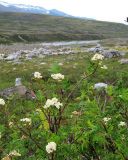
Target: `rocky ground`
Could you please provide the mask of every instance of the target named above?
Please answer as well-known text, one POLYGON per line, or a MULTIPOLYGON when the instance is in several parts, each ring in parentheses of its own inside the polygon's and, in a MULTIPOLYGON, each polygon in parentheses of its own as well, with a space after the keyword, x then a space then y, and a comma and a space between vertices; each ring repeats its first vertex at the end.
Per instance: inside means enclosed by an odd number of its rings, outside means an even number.
POLYGON ((105 60, 103 65, 107 65, 109 72, 105 72, 106 76, 103 77, 103 73, 99 74, 100 78, 103 82, 110 83, 114 83, 118 76, 113 77, 113 74, 118 73, 117 71, 122 72, 123 69, 127 73, 128 67, 128 39, 109 39, 111 40, 97 41, 80 41, 64 42, 44 43, 24 44, 18 43, 10 45, 0 45, 0 68, 1 72, 0 81, 0 90, 5 89, 8 87, 14 86, 15 78, 22 78, 23 82, 28 85, 28 80, 35 71, 39 71, 47 76, 50 69, 56 64, 60 66, 65 74, 70 78, 75 80, 84 72, 84 68, 86 68, 86 64, 87 60, 91 58, 96 52, 105 56, 105 60))
POLYGON ((84 52, 91 53, 98 53, 102 54, 106 58, 118 57, 122 57, 121 63, 127 63, 128 60, 123 58, 123 57, 128 51, 128 46, 127 48, 128 40, 126 39, 112 39, 114 40, 94 41, 79 41, 63 42, 45 43, 25 44, 20 44, 4 45, 0 45, 0 60, 3 61, 12 61, 16 63, 19 63, 23 61, 24 60, 30 60, 36 57, 41 58, 51 55, 66 55, 80 53, 86 53, 84 52), (109 45, 110 41, 112 41, 111 44, 111 46, 109 45))

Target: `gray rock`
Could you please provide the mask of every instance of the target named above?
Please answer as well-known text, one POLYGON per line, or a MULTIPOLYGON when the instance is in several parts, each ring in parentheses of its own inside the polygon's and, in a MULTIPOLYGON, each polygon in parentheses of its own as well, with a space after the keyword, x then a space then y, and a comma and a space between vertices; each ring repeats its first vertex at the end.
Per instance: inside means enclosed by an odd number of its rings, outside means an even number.
POLYGON ((98 45, 97 43, 97 46, 92 48, 88 49, 88 52, 99 53, 103 52, 104 50, 99 43, 98 45))
POLYGON ((94 86, 94 89, 98 89, 107 88, 109 86, 105 83, 99 82, 100 83, 96 83, 94 86))
POLYGON ((10 61, 19 59, 21 57, 21 53, 24 51, 21 50, 19 51, 18 51, 14 53, 8 55, 5 59, 6 60, 10 61))
POLYGON ((0 96, 6 99, 10 99, 8 98, 14 95, 17 95, 21 97, 23 97, 29 99, 35 99, 36 97, 36 96, 33 91, 30 90, 25 87, 27 86, 22 85, 21 80, 21 78, 16 78, 15 82, 15 86, 13 87, 7 88, 1 91, 0 92, 0 96))
POLYGON ((120 64, 128 64, 128 59, 126 58, 127 59, 123 59, 119 60, 120 64))
POLYGON ((15 86, 19 86, 22 85, 21 80, 21 78, 16 78, 15 82, 15 86))
POLYGON ((102 54, 105 58, 119 57, 125 55, 125 53, 124 52, 120 52, 115 50, 105 50, 107 51, 103 51, 102 54))

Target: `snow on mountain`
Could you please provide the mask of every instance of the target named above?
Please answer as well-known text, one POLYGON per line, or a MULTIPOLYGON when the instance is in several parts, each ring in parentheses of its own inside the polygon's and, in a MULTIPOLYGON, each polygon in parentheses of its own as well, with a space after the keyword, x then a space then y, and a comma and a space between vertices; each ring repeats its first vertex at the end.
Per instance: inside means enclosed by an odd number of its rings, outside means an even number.
POLYGON ((36 6, 27 5, 21 4, 10 4, 6 2, 2 1, 0 1, 0 12, 22 12, 31 13, 40 14, 44 14, 58 16, 70 17, 71 16, 67 14, 58 10, 52 9, 54 10, 48 10, 42 7, 36 6))

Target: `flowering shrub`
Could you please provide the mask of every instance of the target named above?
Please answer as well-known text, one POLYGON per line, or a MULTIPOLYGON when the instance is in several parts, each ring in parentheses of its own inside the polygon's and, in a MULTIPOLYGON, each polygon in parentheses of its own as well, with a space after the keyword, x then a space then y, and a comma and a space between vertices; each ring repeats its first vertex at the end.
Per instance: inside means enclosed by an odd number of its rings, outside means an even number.
POLYGON ((79 77, 76 83, 68 79, 66 75, 61 74, 57 67, 50 70, 52 73, 46 77, 42 78, 41 73, 35 72, 34 77, 41 80, 31 79, 31 85, 36 93, 37 98, 33 101, 25 100, 20 98, 16 101, 15 97, 7 100, 6 105, 2 99, 0 99, 0 104, 5 106, 1 107, 0 117, 2 117, 0 120, 0 158, 3 160, 9 160, 13 159, 24 160, 33 159, 42 160, 85 160, 83 159, 92 160, 128 160, 128 141, 127 137, 128 133, 128 110, 127 106, 128 102, 128 90, 122 86, 122 81, 119 81, 117 85, 107 84, 107 82, 103 83, 93 83, 92 81, 98 71, 102 70, 99 61, 104 59, 102 55, 96 54, 89 63, 86 71, 79 77), (24 117, 30 117, 28 118, 22 118, 24 117))

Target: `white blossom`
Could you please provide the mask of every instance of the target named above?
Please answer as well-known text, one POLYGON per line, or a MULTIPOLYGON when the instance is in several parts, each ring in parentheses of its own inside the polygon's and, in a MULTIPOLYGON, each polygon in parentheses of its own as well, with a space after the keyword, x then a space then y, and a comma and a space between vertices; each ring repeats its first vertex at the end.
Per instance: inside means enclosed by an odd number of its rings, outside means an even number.
POLYGON ((41 73, 37 72, 34 73, 34 78, 41 79, 42 78, 41 73))
POLYGON ((58 73, 56 74, 52 74, 51 77, 56 80, 60 81, 64 79, 64 75, 60 74, 62 73, 58 73))
POLYGON ((54 106, 58 109, 60 109, 61 106, 63 106, 63 104, 59 102, 57 98, 53 98, 51 99, 47 99, 46 104, 44 106, 45 109, 49 108, 50 106, 54 106))
POLYGON ((4 54, 0 54, 0 60, 4 59, 4 54))
POLYGON ((104 65, 100 68, 103 69, 107 69, 109 68, 105 65, 104 65))
POLYGON ((104 56, 100 54, 96 53, 92 58, 91 60, 93 61, 102 60, 104 59, 104 56))
POLYGON ((10 156, 20 156, 22 155, 15 150, 14 150, 10 152, 9 155, 10 156))
POLYGON ((47 154, 48 152, 49 154, 54 152, 55 150, 56 152, 56 143, 54 142, 49 142, 47 146, 46 147, 47 154))
POLYGON ((30 126, 31 124, 31 118, 24 118, 19 120, 22 122, 24 122, 29 124, 30 126))
POLYGON ((112 119, 108 117, 104 117, 103 120, 105 123, 106 124, 108 124, 106 123, 112 119))
POLYGON ((5 101, 4 100, 0 98, 0 105, 5 105, 5 101))
POLYGON ((121 121, 118 126, 126 126, 126 122, 121 121))

